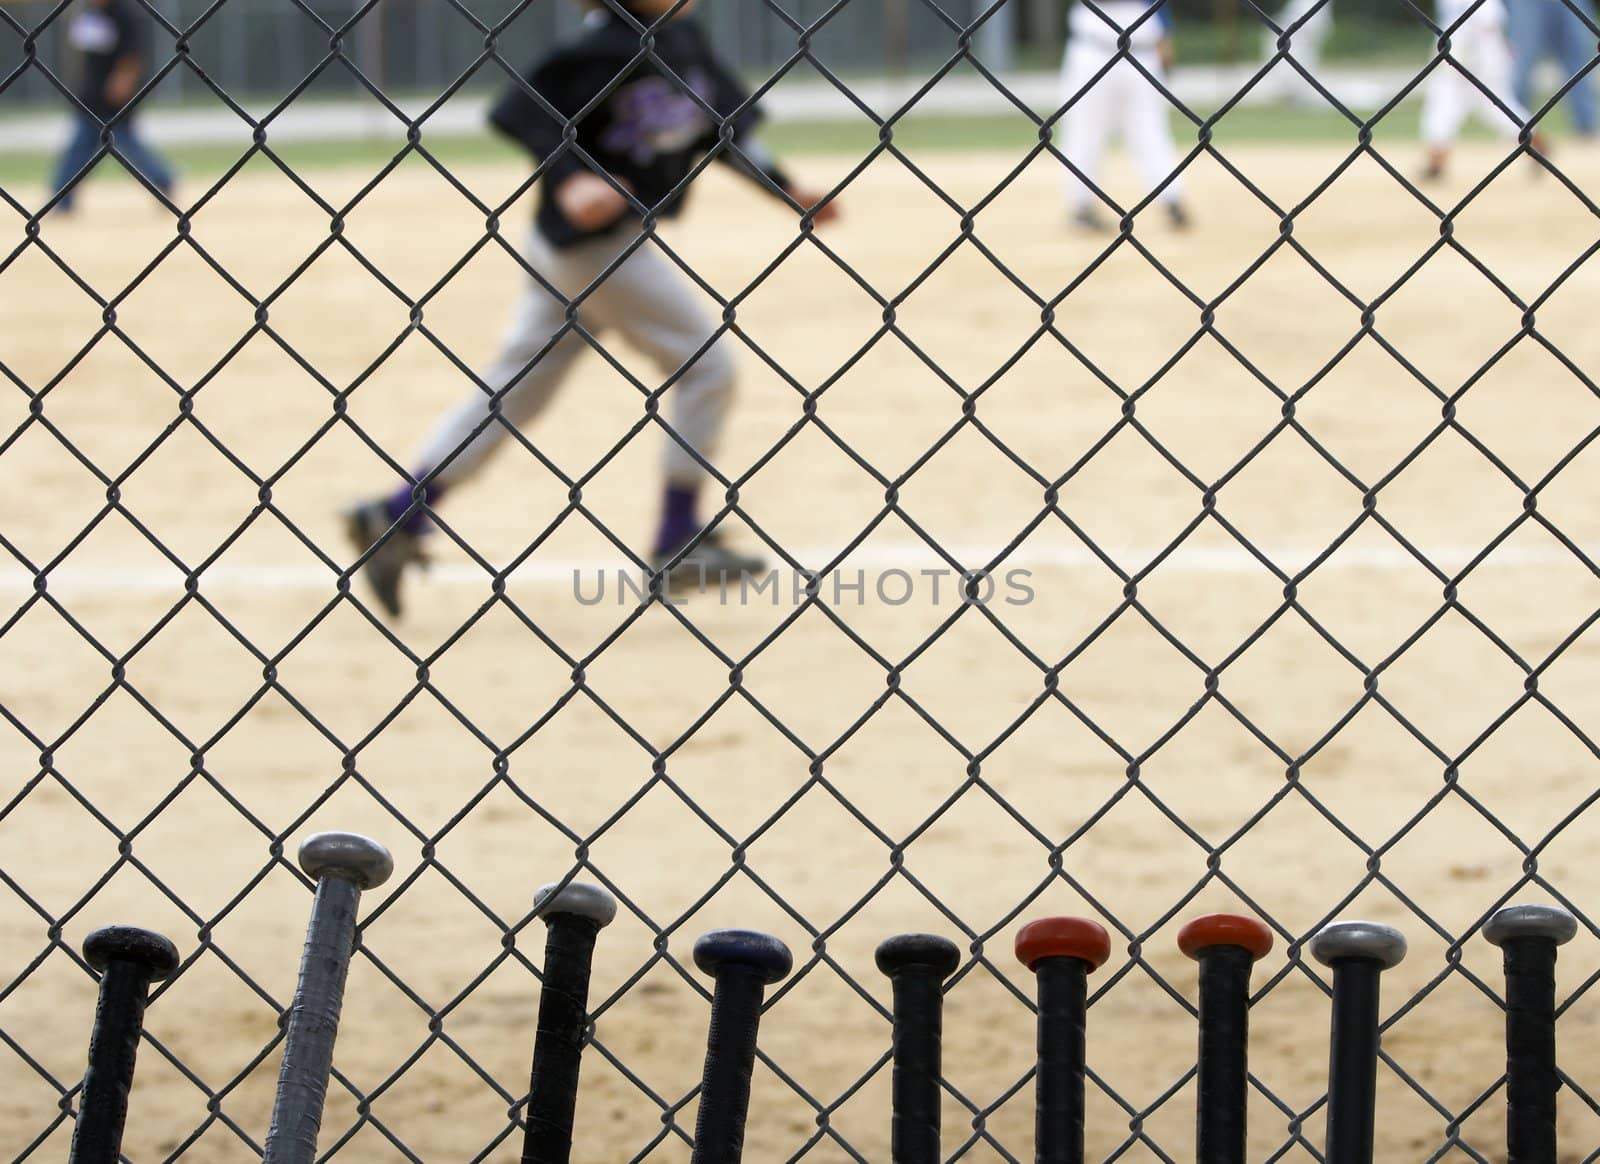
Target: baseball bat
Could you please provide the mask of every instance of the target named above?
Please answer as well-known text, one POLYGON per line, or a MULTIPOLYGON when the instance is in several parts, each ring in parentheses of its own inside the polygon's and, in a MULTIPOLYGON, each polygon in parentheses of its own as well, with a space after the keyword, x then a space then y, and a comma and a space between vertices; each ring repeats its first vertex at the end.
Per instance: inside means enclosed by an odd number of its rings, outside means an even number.
POLYGON ((1258 919, 1239 915, 1217 914, 1194 918, 1179 931, 1178 944, 1182 952, 1199 963, 1199 1028, 1197 1070, 1197 1159, 1200 1164, 1244 1164, 1246 1153, 1248 1097, 1248 1029, 1249 983, 1253 964, 1272 950, 1273 932, 1258 919))
POLYGON ((298 857, 302 870, 317 883, 295 995, 289 1012, 284 1051, 264 1156, 264 1164, 314 1164, 348 966, 353 952, 357 909, 362 891, 382 885, 393 872, 393 859, 382 845, 358 834, 329 832, 309 836, 300 846, 298 857))
POLYGON ((1313 956, 1334 971, 1325 1164, 1371 1164, 1373 1157, 1377 1062, 1379 1050, 1379 980, 1382 972, 1398 964, 1406 954, 1406 941, 1400 931, 1385 925, 1364 921, 1334 922, 1320 931, 1309 944, 1313 956))
POLYGON ((1484 926, 1485 938, 1502 949, 1506 984, 1507 1098, 1506 1132, 1508 1164, 1557 1164, 1557 1095, 1560 1085, 1556 1056, 1555 973, 1558 947, 1575 937, 1578 922, 1571 913, 1556 907, 1532 904, 1503 907, 1484 926))
POLYGON ((1087 976, 1110 958, 1111 944, 1107 930, 1091 920, 1071 917, 1051 917, 1030 922, 1018 932, 1015 943, 1016 957, 1035 974, 1038 991, 1035 1160, 1040 1164, 1084 1164, 1087 976))
POLYGON ((740 1164, 764 988, 785 978, 792 968, 792 954, 776 937, 752 931, 720 930, 705 934, 694 944, 695 965, 715 979, 715 983, 691 1164, 740 1164))
POLYGON ((150 983, 168 978, 180 962, 175 946, 164 936, 135 927, 111 926, 92 931, 85 940, 82 953, 91 967, 100 972, 99 990, 77 1120, 70 1149, 69 1164, 118 1164, 120 1151, 150 983))
POLYGON ((618 901, 602 887, 574 881, 564 886, 546 885, 535 894, 535 911, 547 924, 543 981, 538 1014, 522 1160, 523 1164, 567 1164, 570 1157, 582 1049, 586 1043, 589 1024, 587 1005, 593 952, 599 930, 614 920, 618 901))
POLYGON ((909 934, 889 938, 878 946, 875 955, 876 966, 891 979, 893 995, 893 1050, 891 1154, 892 1164, 937 1164, 940 1160, 940 1097, 943 983, 960 965, 960 949, 948 939, 932 934, 909 934))

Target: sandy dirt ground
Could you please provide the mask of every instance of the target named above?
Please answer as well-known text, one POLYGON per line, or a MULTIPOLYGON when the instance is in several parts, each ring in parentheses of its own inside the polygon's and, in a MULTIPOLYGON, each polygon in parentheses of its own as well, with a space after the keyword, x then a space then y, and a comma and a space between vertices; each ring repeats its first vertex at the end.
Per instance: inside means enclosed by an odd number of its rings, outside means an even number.
MULTIPOLYGON (((1116 937, 1090 1009, 1091 1159, 1192 1156, 1195 969, 1173 946, 1181 922, 1209 909, 1261 911, 1281 936, 1255 979, 1251 1158, 1309 1160, 1321 1142, 1328 1036, 1324 976, 1302 943, 1332 916, 1370 916, 1405 928, 1411 957, 1387 979, 1378 1158, 1501 1160, 1499 961, 1477 926, 1501 901, 1562 899, 1594 914, 1600 684, 1597 401, 1599 266, 1563 274, 1600 236, 1595 217, 1563 183, 1516 168, 1442 225, 1373 160, 1322 147, 1240 146, 1227 154, 1276 211, 1210 157, 1191 166, 1192 233, 1147 215, 1123 244, 1066 231, 1053 166, 999 154, 878 158, 849 185, 843 222, 796 247, 794 222, 722 172, 705 177, 694 213, 662 236, 734 308, 742 396, 717 468, 738 485, 731 537, 854 584, 802 610, 786 592, 662 607, 575 598, 572 573, 622 567, 650 535, 661 439, 640 402, 660 372, 609 336, 620 369, 589 359, 529 437, 557 471, 512 447, 447 502, 432 575, 410 586, 410 616, 388 628, 344 591, 339 507, 392 486, 437 412, 460 398, 494 347, 521 277, 474 207, 425 164, 408 164, 347 209, 372 174, 329 169, 306 175, 341 223, 265 162, 253 164, 198 209, 186 240, 127 183, 96 183, 78 220, 54 223, 0 274, 0 433, 0 708, 0 1157, 63 1158, 62 1091, 80 1078, 95 984, 73 953, 93 926, 131 921, 167 932, 187 962, 152 1004, 125 1149, 132 1160, 248 1161, 262 1144, 310 893, 288 863, 299 837, 330 826, 368 831, 394 850, 397 876, 366 900, 322 1144, 349 1160, 517 1158, 508 1113, 525 1091, 543 937, 528 915, 534 887, 584 866, 628 902, 596 955, 597 1044, 586 1060, 575 1160, 687 1160, 707 1008, 703 979, 684 967, 694 935, 722 924, 769 929, 793 945, 801 969, 765 1017, 746 1159, 888 1159, 887 985, 871 964, 879 939, 916 928, 954 935, 972 954, 947 996, 945 1148, 968 1161, 1032 1158, 1030 981, 1010 952, 1020 922, 1055 911, 1100 917, 1116 937), (964 605, 922 569, 1021 570, 1032 601, 964 605), (114 305, 115 334, 101 334, 103 310, 63 268, 114 305)), ((1587 924, 1560 963, 1564 1065, 1574 1085, 1600 1095, 1600 936, 1587 924)), ((1570 1087, 1561 1099, 1565 1160, 1600 1146, 1600 1116, 1570 1087)), ((1428 193, 1448 210, 1490 169, 1490 154, 1468 150, 1453 181, 1428 193)), ((519 173, 468 167, 457 178, 489 203, 511 196, 519 173)), ((1579 190, 1600 191, 1600 157, 1574 148, 1560 160, 1579 190)), ((857 159, 806 158, 808 179, 838 181, 857 159)))

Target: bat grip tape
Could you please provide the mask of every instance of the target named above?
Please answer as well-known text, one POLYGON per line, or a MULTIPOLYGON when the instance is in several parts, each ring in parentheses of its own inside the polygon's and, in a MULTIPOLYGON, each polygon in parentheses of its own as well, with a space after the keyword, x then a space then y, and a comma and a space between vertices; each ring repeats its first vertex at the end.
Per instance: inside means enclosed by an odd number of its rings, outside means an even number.
POLYGON ((1199 976, 1200 985, 1197 1123, 1198 1157, 1202 1164, 1243 1164, 1246 1154, 1248 1083, 1248 1005, 1249 981, 1253 959, 1250 951, 1238 946, 1218 946, 1201 954, 1199 976))
POLYGON ((346 979, 353 948, 360 889, 348 878, 332 874, 319 879, 311 914, 296 993, 290 1011, 278 1089, 264 1155, 264 1164, 314 1164, 346 979))
POLYGON ((940 1092, 942 1021, 942 975, 934 967, 910 966, 896 972, 892 979, 894 1006, 891 1153, 893 1164, 937 1164, 940 1159, 940 1092))
POLYGON ((1556 948, 1553 942, 1536 939, 1509 940, 1503 950, 1506 979, 1507 1113, 1507 1147, 1509 1164, 1553 1164, 1557 1158, 1557 1093, 1561 1082, 1556 1068, 1555 983, 1556 948))
POLYGON ((692 1164, 738 1164, 741 1158, 764 985, 755 968, 728 967, 718 973, 713 1000, 692 1159, 692 1164))
POLYGON ((69 1164, 114 1164, 118 1161, 150 981, 141 966, 115 960, 107 965, 101 979, 78 1118, 69 1155, 69 1164))
POLYGON ((1375 962, 1353 959, 1335 964, 1330 1055, 1329 1091, 1325 1164, 1371 1164, 1373 1157, 1377 1062, 1379 1047, 1380 968, 1375 962))
POLYGON ((1056 957, 1043 959, 1035 965, 1038 994, 1036 1109, 1036 1153, 1039 1164, 1082 1164, 1084 1157, 1086 1052, 1086 1004, 1088 963, 1076 958, 1056 957))
POLYGON ((599 927, 595 921, 568 913, 549 918, 542 990, 539 1004, 522 1164, 566 1164, 570 1156, 582 1051, 587 1038, 589 1022, 587 1004, 593 954, 599 927))

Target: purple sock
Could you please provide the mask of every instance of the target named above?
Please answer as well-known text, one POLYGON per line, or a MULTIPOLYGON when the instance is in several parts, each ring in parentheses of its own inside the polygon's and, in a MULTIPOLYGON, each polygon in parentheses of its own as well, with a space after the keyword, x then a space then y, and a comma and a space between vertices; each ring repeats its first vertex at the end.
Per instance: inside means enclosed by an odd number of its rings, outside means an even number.
POLYGON ((657 553, 673 553, 700 531, 701 525, 698 515, 698 488, 668 485, 664 493, 662 514, 655 547, 657 553))
MULTIPOLYGON (((413 534, 420 534, 426 531, 429 521, 428 512, 420 507, 412 509, 415 498, 415 487, 409 484, 401 487, 391 494, 386 503, 387 512, 391 521, 403 523, 402 528, 413 534)), ((430 508, 443 496, 444 488, 433 480, 423 486, 423 499, 430 508)))

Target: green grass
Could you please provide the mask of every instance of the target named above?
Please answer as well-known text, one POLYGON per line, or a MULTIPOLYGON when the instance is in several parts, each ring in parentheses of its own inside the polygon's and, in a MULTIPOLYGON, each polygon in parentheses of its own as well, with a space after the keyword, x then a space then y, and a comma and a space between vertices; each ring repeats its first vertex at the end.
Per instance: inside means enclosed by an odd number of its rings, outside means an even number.
MULTIPOLYGON (((1038 142, 1038 128, 1021 115, 1001 116, 911 116, 894 127, 895 146, 913 157, 928 152, 999 150, 1022 153, 1038 142)), ((1356 143, 1356 129, 1344 118, 1330 109, 1301 109, 1278 106, 1249 106, 1230 111, 1214 128, 1214 142, 1220 147, 1265 142, 1356 143)), ((878 143, 878 132, 869 122, 797 122, 774 123, 762 136, 778 154, 840 153, 864 156, 878 143)), ((311 170, 334 166, 353 166, 375 172, 394 157, 397 145, 381 139, 287 143, 276 151, 291 168, 311 170)), ((445 165, 490 164, 520 165, 525 155, 493 134, 427 138, 426 149, 445 165)), ((15 190, 26 204, 49 172, 51 157, 43 152, 0 153, 0 186, 15 190)), ((169 150, 168 155, 191 181, 213 179, 239 160, 240 151, 232 147, 196 146, 169 150)), ((1414 103, 1402 106, 1380 123, 1375 133, 1380 143, 1416 140, 1418 111, 1414 103)), ((1175 113, 1172 121, 1181 146, 1194 140, 1195 126, 1175 113)), ((102 171, 125 180, 127 175, 112 165, 102 171)))
MULTIPOLYGON (((1038 127, 1020 115, 1005 117, 982 116, 912 117, 895 126, 893 144, 911 155, 927 150, 958 151, 989 149, 1025 150, 1039 141, 1038 127)), ((1221 145, 1254 142, 1356 142, 1357 128, 1333 109, 1303 109, 1280 106, 1244 106, 1231 111, 1213 126, 1213 139, 1221 145)), ((794 153, 821 152, 865 153, 879 141, 876 129, 867 123, 794 123, 773 125, 764 135, 775 150, 794 153)), ((1414 140, 1418 134, 1418 108, 1408 103, 1383 119, 1374 131, 1381 140, 1414 140)), ((1198 127, 1175 111, 1171 123, 1180 143, 1194 140, 1198 127)))
MULTIPOLYGON (((1321 51, 1325 64, 1367 67, 1418 64, 1429 56, 1431 39, 1425 27, 1415 19, 1375 20, 1370 17, 1335 19, 1321 51)), ((1178 15, 1174 34, 1179 60, 1191 64, 1244 64, 1262 61, 1267 27, 1247 12, 1242 12, 1233 30, 1221 22, 1178 15)), ((1060 63, 1061 43, 1036 43, 1021 45, 1017 51, 1018 66, 1027 69, 1053 69, 1060 63)))
MULTIPOLYGON (((1335 20, 1321 51, 1324 64, 1372 67, 1395 65, 1419 65, 1430 55, 1430 37, 1424 26, 1414 20, 1401 23, 1335 20)), ((1191 63, 1248 63, 1262 60, 1266 29, 1257 19, 1247 16, 1240 19, 1236 35, 1216 23, 1199 23, 1181 20, 1176 24, 1175 39, 1180 61, 1191 63)))

